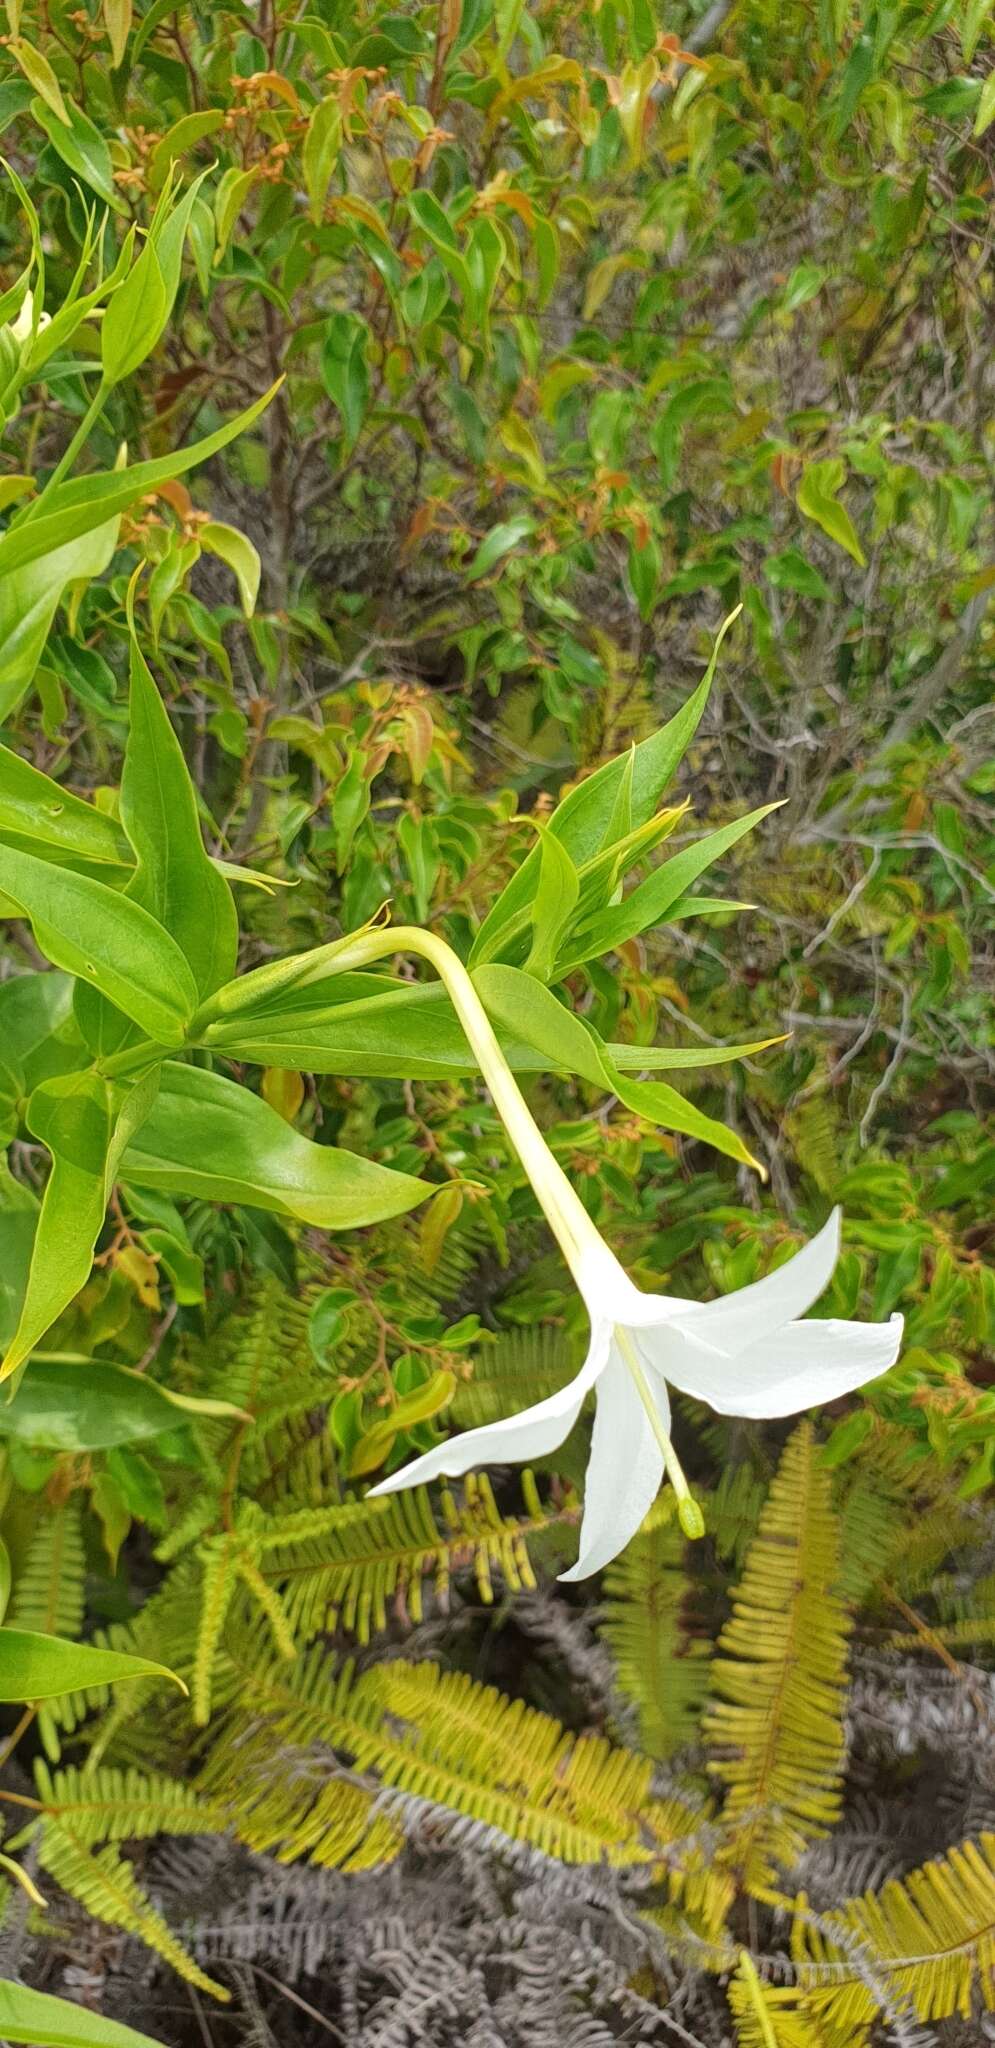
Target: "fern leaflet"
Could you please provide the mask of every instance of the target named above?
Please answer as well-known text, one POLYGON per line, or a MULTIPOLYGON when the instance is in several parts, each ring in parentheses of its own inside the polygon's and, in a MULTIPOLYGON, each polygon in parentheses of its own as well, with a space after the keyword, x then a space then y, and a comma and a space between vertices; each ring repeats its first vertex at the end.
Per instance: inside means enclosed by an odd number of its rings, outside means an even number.
POLYGON ((819 1462, 810 1424, 803 1424, 791 1437, 774 1480, 712 1668, 714 1698, 706 1714, 705 1733, 711 1747, 710 1770, 728 1789, 724 1818, 728 1838, 722 1858, 753 1892, 770 1886, 777 1865, 793 1863, 808 1840, 823 1833, 838 1814, 844 1743, 841 1723, 849 1620, 835 1589, 839 1571, 838 1532, 830 1498, 830 1478, 819 1462))

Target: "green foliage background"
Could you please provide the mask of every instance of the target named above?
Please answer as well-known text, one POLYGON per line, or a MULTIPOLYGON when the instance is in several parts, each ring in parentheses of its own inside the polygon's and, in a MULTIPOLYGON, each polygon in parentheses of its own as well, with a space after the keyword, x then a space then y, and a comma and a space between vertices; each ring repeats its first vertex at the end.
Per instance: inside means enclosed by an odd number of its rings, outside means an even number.
MULTIPOLYGON (((454 1430, 522 1407, 566 1377, 584 1327, 525 1180, 472 1070, 432 1072, 433 1015, 413 1075, 366 1018, 331 1072, 220 1060, 297 1132, 439 1188, 416 1213, 330 1237, 299 1208, 211 1202, 154 1176, 118 1184, 93 1266, 1 1420, 13 1625, 110 1643, 182 1673, 188 1705, 144 1686, 74 1695, 29 1719, 7 1766, 12 1842, 25 1798, 48 1915, 28 1933, 27 1981, 64 1989, 51 1955, 99 1955, 98 1921, 138 1933, 202 1995, 235 1994, 214 2038, 315 2042, 328 2033, 190 1922, 146 1845, 165 1835, 234 1835, 244 1853, 354 1872, 390 1871, 426 1812, 475 1823, 482 1862, 512 1840, 571 1868, 612 1867, 641 1931, 609 1995, 586 1983, 560 2016, 537 1996, 528 2041, 733 2040, 744 2048, 977 2039, 995 1955, 991 1772, 993 917, 991 198, 995 128, 995 32, 988 0, 600 5, 175 5, 5 0, 0 207, 0 712, 3 746, 61 786, 44 829, 10 766, 0 772, 2 948, 0 1331, 11 1339, 47 1155, 23 1117, 26 1057, 9 985, 47 965, 44 940, 15 914, 16 857, 91 834, 77 867, 122 889, 128 870, 129 607, 194 782, 206 849, 268 884, 238 887, 243 972, 391 913, 442 932, 463 956, 566 789, 673 718, 701 681, 721 618, 741 606, 669 801, 674 850, 762 805, 782 805, 721 855, 696 903, 576 959, 563 945, 550 834, 527 958, 636 1075, 653 1048, 702 1050, 668 1078, 682 1100, 667 1123, 532 1054, 527 1094, 603 1232, 638 1279, 697 1297, 757 1278, 843 1203, 846 1246, 824 1314, 907 1317, 903 1362, 864 1399, 795 1432, 678 1412, 680 1450, 709 1511, 709 1543, 690 1560, 665 1503, 587 1601, 547 1593, 574 1540, 585 1445, 574 1440, 542 1470, 364 1508, 366 1481, 454 1430), (98 495, 108 517, 22 560, 32 524, 117 475, 98 495), (12 331, 28 281, 53 326, 12 331), (156 1390, 243 1413, 155 1412, 156 1390), (697 1113, 734 1133, 723 1153, 689 1135, 697 1113), (734 1064, 705 1064, 717 1047, 779 1039, 734 1064), (73 1399, 87 1359, 99 1429, 73 1399), (926 1827, 940 1754, 953 1789, 926 1827)), ((97 2003, 177 2044, 205 2038, 189 2016, 110 1971, 97 2003)), ((364 2048, 376 2002, 340 2010, 320 1958, 296 1983, 364 2048)), ((396 2040, 468 2040, 469 2019, 442 2015, 396 2040)), ((217 871, 202 862, 188 888, 195 927, 217 871)))

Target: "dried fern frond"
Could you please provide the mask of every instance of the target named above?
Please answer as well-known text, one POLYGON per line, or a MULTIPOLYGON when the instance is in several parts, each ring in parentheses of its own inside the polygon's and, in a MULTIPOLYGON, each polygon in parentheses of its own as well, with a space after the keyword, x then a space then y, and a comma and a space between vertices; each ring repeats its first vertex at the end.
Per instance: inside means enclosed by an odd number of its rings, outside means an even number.
POLYGON ((823 1833, 838 1815, 844 1747, 842 1719, 849 1620, 836 1590, 839 1573, 839 1534, 831 1503, 829 1476, 820 1464, 811 1426, 804 1423, 790 1438, 774 1481, 712 1667, 713 1698, 704 1719, 711 1774, 729 1789, 723 1815, 727 1838, 721 1858, 749 1890, 762 1891, 772 1883, 778 1865, 791 1865, 809 1839, 823 1833))

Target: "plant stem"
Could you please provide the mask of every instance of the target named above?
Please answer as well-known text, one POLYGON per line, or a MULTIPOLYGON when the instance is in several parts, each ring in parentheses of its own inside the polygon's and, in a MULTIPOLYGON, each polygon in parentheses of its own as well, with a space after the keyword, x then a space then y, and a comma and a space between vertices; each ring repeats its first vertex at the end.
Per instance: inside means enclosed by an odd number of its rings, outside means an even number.
POLYGON ((478 1062, 496 1108, 573 1275, 578 1280, 584 1251, 594 1244, 603 1257, 603 1243, 569 1179, 554 1158, 522 1096, 467 969, 444 940, 415 926, 363 933, 349 950, 349 966, 371 962, 399 952, 413 953, 430 962, 444 984, 478 1062))
POLYGON ((102 377, 86 411, 67 447, 38 498, 25 514, 22 524, 26 525, 36 519, 44 508, 47 500, 65 477, 88 438, 103 408, 112 386, 102 377))

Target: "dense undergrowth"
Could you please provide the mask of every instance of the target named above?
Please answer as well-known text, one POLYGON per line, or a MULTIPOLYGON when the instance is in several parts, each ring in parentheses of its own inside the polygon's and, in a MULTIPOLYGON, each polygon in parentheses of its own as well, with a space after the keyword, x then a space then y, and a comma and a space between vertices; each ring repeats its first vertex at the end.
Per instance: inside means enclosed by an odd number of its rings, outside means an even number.
POLYGON ((0 1309, 4 1654, 35 1633, 69 1642, 52 1683, 5 1681, 0 2039, 110 2044, 117 2024, 176 2048, 597 2048, 637 2041, 711 2048, 972 2048, 995 2035, 995 1322, 991 1009, 993 920, 991 207, 995 34, 983 1, 584 7, 447 0, 434 7, 8 0, 0 60, 0 912, 0 1309), (555 1585, 577 1553, 590 1417, 549 1457, 373 1501, 366 1488, 447 1435, 510 1415, 561 1388, 584 1355, 585 1313, 441 984, 382 927, 385 906, 465 959, 536 1117, 593 1220, 641 1286, 705 1300, 771 1273, 842 1204, 844 1248, 819 1315, 906 1320, 901 1362, 862 1394, 797 1421, 732 1421, 679 1396, 673 1433, 708 1529, 689 1545, 665 1489, 634 1542, 590 1583, 555 1585), (281 963, 363 928, 380 950, 357 966, 330 956, 296 988, 281 963), (163 1666, 186 1686, 91 1664, 86 1650, 163 1666), (17 2001, 17 1985, 76 2001, 68 2022, 17 2001))

